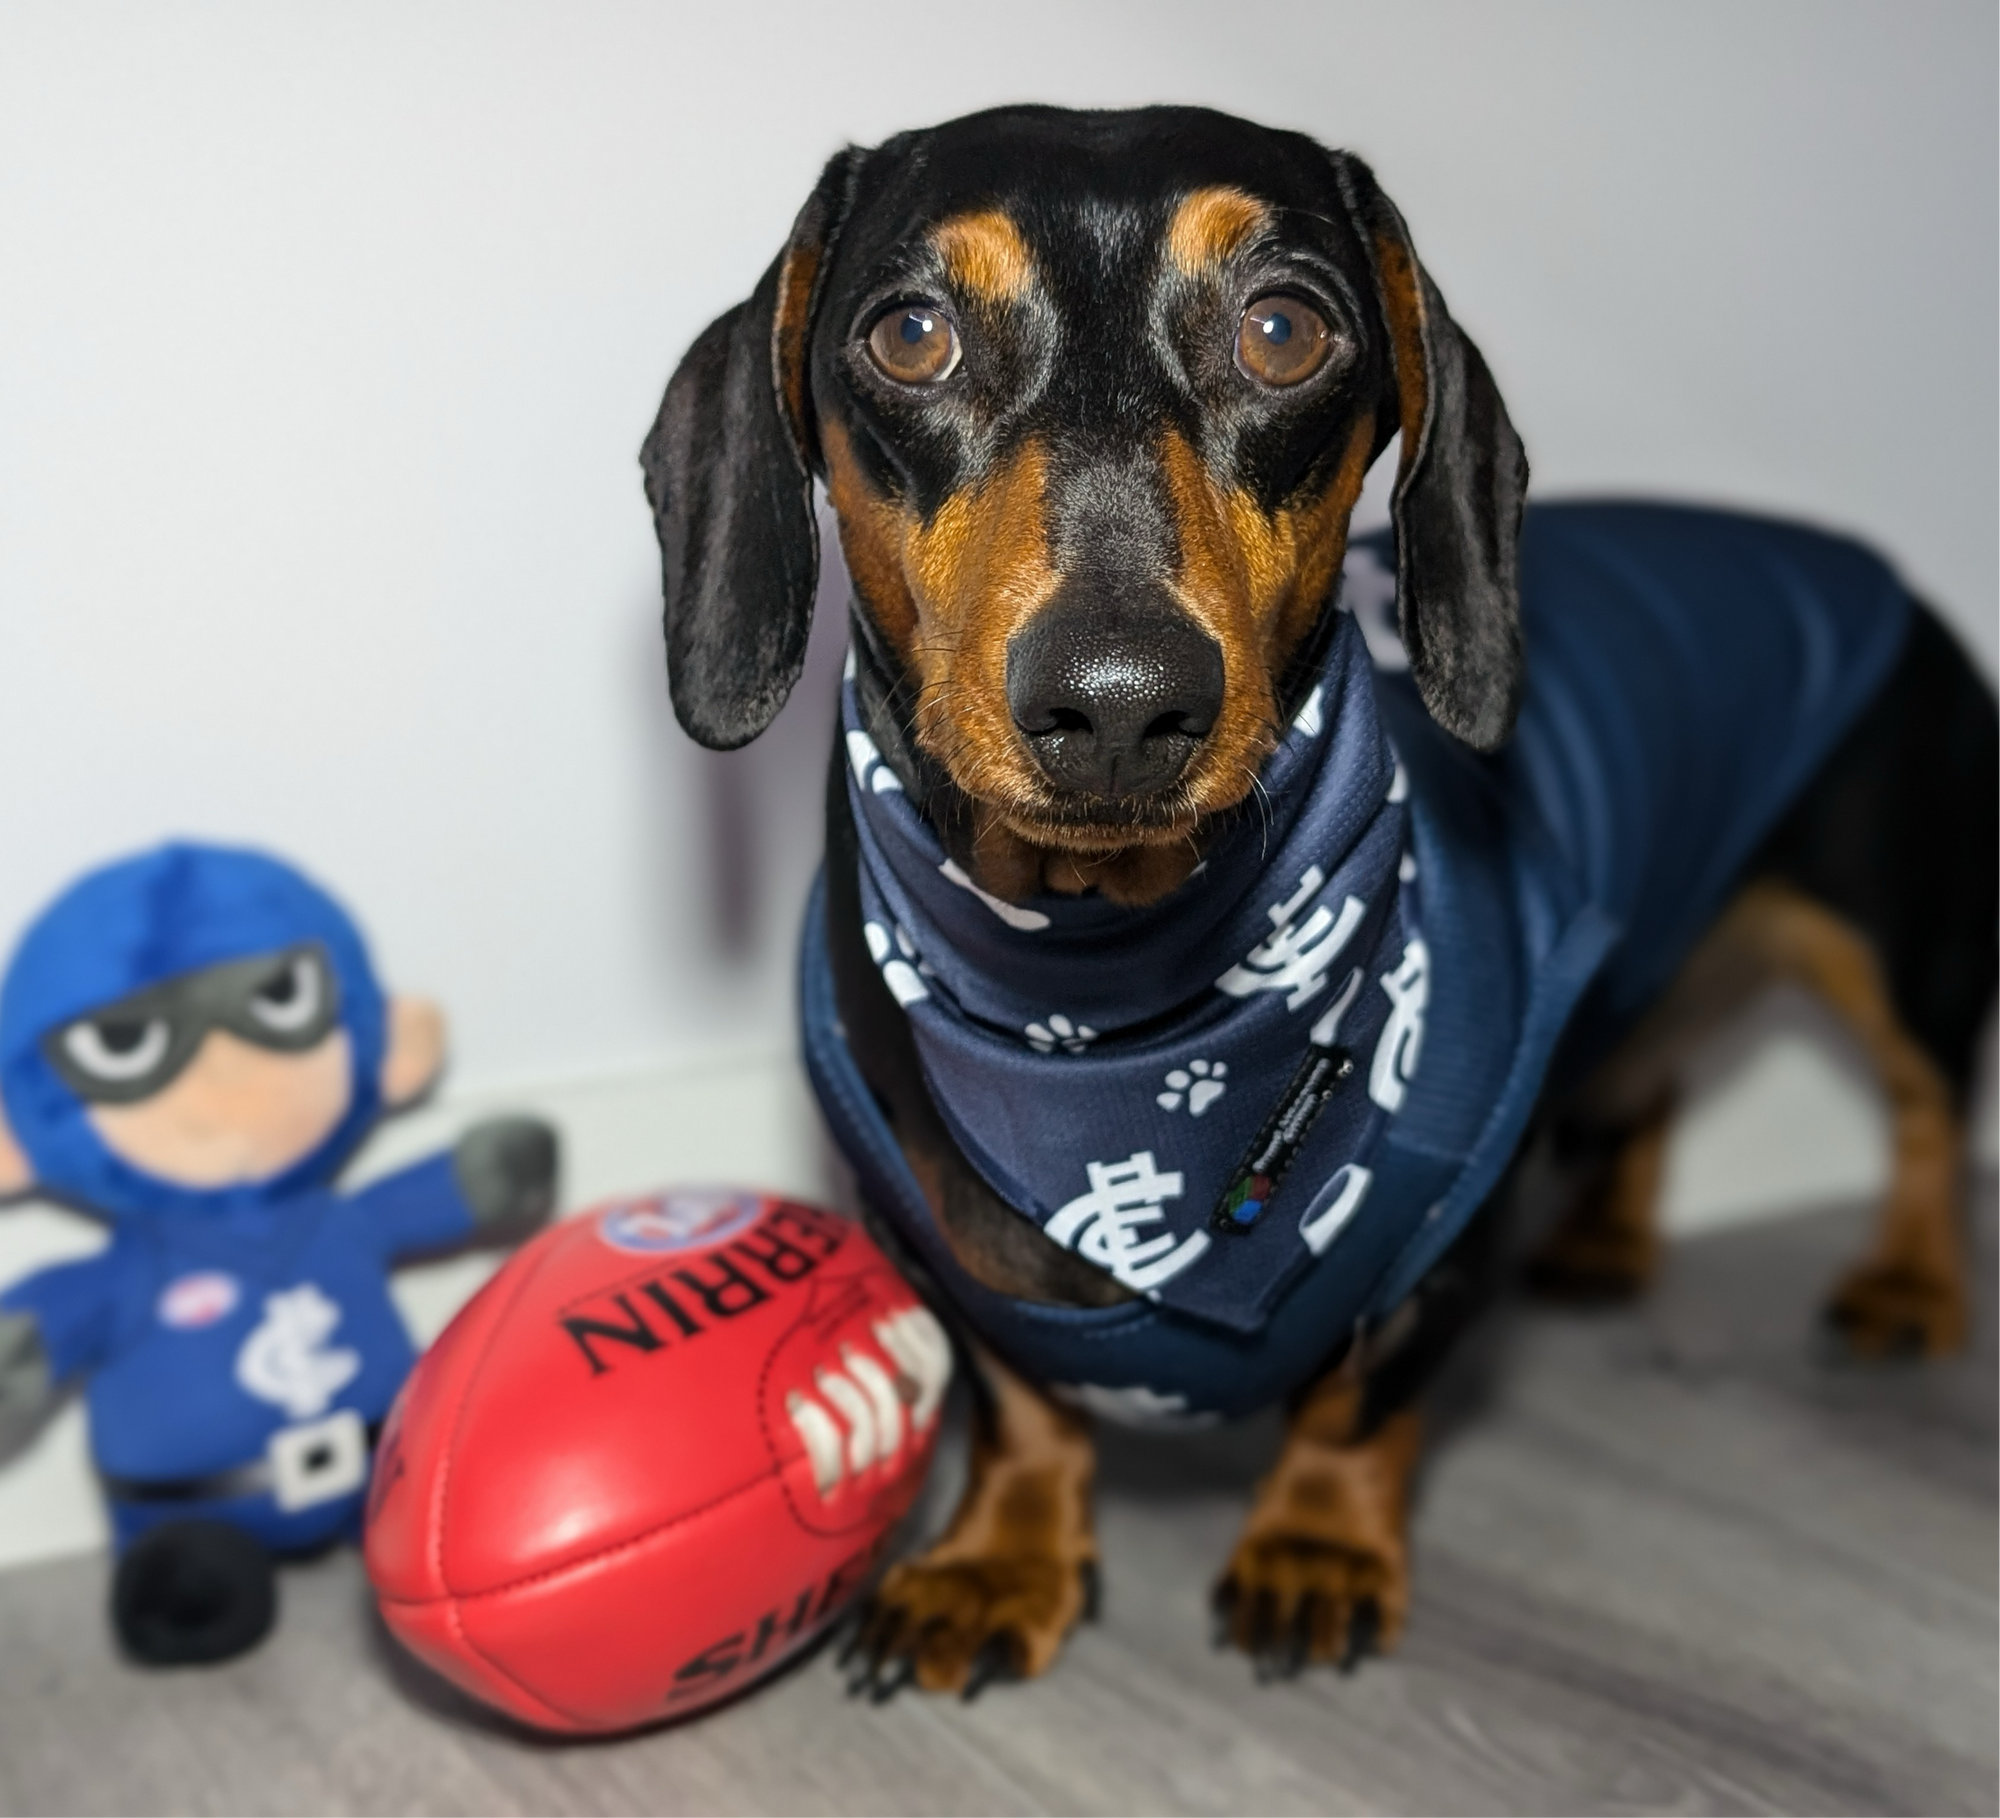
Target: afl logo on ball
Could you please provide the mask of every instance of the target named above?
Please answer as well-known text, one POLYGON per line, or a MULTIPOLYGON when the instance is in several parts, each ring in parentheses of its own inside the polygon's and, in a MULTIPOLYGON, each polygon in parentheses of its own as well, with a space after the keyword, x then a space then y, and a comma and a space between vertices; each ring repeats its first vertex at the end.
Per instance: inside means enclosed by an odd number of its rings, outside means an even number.
POLYGON ((187 1330, 203 1328, 226 1318, 237 1306, 241 1296, 240 1285, 232 1275, 218 1271, 202 1271, 180 1276, 162 1290, 156 1308, 159 1321, 171 1328, 187 1330))
POLYGON ((708 1247, 751 1226, 764 1211, 764 1202, 759 1195, 731 1191, 694 1189, 671 1191, 641 1199, 616 1202, 599 1215, 599 1234, 607 1244, 621 1251, 650 1254, 708 1247))

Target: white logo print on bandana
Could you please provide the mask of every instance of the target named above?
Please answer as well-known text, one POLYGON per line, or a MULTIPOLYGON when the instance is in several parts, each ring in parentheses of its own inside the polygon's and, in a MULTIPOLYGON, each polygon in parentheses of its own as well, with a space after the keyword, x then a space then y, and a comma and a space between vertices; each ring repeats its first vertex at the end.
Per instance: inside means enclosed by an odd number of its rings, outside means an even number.
POLYGON ((1409 1080, 1413 1078, 1419 1058, 1429 989, 1427 946, 1420 938, 1411 938, 1397 967, 1379 981, 1393 1008, 1378 1041, 1370 1068, 1369 1092, 1374 1101, 1392 1114, 1401 1109, 1409 1080))
POLYGON ((1324 988, 1330 970, 1365 915, 1365 905, 1353 895, 1347 896, 1338 915, 1322 904, 1302 923, 1294 925, 1294 918, 1325 885, 1325 873, 1315 864, 1304 873, 1294 894, 1266 910, 1275 932, 1216 981, 1219 988, 1235 998, 1245 998, 1258 991, 1287 991, 1286 1009, 1297 1011, 1324 988))
POLYGON ((234 1364, 237 1383, 251 1396, 280 1406, 293 1421, 322 1415, 334 1397, 362 1368, 359 1354, 350 1348, 324 1349, 341 1318, 341 1308, 311 1282, 265 1296, 265 1318, 245 1339, 234 1364))
POLYGON ((1179 1171, 1159 1172, 1152 1151, 1139 1151, 1122 1163, 1086 1163, 1091 1190, 1060 1207, 1044 1228, 1050 1238, 1106 1271, 1135 1292, 1150 1293, 1195 1261, 1210 1247, 1208 1233, 1197 1230, 1177 1243, 1170 1232, 1141 1238, 1138 1227, 1163 1221, 1162 1202, 1182 1196, 1183 1178, 1179 1171))

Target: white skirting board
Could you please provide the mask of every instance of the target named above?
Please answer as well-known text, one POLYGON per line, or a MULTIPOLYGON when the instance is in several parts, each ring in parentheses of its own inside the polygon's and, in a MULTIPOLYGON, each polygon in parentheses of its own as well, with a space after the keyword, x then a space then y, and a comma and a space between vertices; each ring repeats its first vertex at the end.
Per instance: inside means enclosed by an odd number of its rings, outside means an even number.
MULTIPOLYGON (((554 1120, 564 1133, 564 1204, 573 1211, 618 1194, 668 1184, 733 1183, 842 1202, 848 1192, 794 1056, 781 1051, 692 1058, 614 1077, 455 1092, 384 1127, 367 1147, 353 1177, 359 1181, 444 1145, 470 1120, 504 1110, 534 1110, 554 1120)), ((1779 994, 1705 1060, 1671 1144, 1665 1193, 1665 1227, 1680 1236, 1877 1192, 1886 1178, 1886 1128, 1864 1064, 1811 1005, 1779 994)), ((0 1463, 0 1568, 102 1547, 108 1530, 88 1463, 83 1410, 73 1398, 24 1450, 0 1463)), ((103 1243, 98 1226, 55 1208, 29 1204, 0 1210, 0 1284, 103 1243)), ((403 1270, 396 1280, 396 1299, 418 1340, 428 1342, 501 1260, 481 1252, 403 1270)), ((1996 1145, 1990 1033, 1972 1152, 1990 1167, 1996 1145)))

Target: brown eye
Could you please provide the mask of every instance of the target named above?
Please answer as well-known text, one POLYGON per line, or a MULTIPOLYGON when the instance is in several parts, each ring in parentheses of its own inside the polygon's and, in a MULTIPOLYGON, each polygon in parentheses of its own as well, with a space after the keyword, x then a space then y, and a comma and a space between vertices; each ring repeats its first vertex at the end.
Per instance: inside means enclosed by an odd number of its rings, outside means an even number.
POLYGON ((947 377, 957 366, 961 349, 954 328, 941 313, 927 305, 894 307, 878 320, 868 336, 868 347, 873 361, 888 377, 905 384, 932 384, 947 377))
POLYGON ((1244 312, 1237 339, 1236 362, 1250 378, 1268 386, 1285 387, 1299 384, 1322 368, 1331 350, 1332 332, 1316 310, 1292 297, 1276 295, 1256 299, 1244 312))

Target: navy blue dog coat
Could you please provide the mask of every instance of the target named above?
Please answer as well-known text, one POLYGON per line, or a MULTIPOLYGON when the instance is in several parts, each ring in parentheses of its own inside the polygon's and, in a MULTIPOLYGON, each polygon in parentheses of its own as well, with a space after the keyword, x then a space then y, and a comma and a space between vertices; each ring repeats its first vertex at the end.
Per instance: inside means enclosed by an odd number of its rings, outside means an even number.
POLYGON ((1062 1308, 998 1295, 958 1267, 847 1049, 835 1009, 817 893, 803 934, 802 1011, 808 1071, 863 1188, 985 1340, 1025 1374, 1105 1412, 1143 1418, 1236 1415, 1281 1398, 1313 1375, 1355 1322, 1385 1316, 1435 1262, 1498 1181, 1546 1084, 1573 1076, 1631 1027, 1719 911, 1741 868, 1887 676, 1909 623, 1908 597, 1886 565, 1858 545, 1793 526, 1685 508, 1606 504, 1530 508, 1520 555, 1527 691, 1511 745, 1482 759, 1438 729, 1419 703, 1394 633, 1394 563, 1381 536, 1352 545, 1325 669, 1262 772, 1253 802, 1170 897, 1139 910, 1055 895, 1016 905, 984 895, 947 856, 845 707, 865 935, 887 985, 906 1010, 933 1099, 965 1156, 1006 1203, 1139 1296, 1113 1309, 1062 1308))

